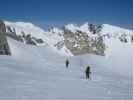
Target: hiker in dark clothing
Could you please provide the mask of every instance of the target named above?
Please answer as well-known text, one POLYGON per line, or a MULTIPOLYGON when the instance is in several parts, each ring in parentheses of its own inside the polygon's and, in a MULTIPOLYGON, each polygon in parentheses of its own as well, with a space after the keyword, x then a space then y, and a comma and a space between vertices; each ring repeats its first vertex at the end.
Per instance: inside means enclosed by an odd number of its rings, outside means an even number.
POLYGON ((86 70, 85 74, 86 72, 86 79, 90 79, 91 70, 90 72, 90 66, 87 66, 86 70))
POLYGON ((66 68, 68 68, 69 64, 69 60, 67 58, 66 63, 66 68))

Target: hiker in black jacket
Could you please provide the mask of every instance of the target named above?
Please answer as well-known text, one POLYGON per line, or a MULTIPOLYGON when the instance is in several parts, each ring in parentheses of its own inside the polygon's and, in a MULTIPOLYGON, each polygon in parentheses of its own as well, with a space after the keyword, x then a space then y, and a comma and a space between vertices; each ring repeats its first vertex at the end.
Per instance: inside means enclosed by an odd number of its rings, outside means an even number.
POLYGON ((66 68, 68 68, 69 64, 69 60, 67 58, 66 63, 66 68))
POLYGON ((91 69, 90 71, 90 66, 87 66, 85 73, 86 73, 86 79, 90 79, 91 69))

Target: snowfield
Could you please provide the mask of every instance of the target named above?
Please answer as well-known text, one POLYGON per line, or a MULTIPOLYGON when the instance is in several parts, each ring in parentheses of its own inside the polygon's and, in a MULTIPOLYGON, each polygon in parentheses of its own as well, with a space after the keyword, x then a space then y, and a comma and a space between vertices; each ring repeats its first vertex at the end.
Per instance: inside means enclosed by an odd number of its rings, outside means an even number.
MULTIPOLYGON (((115 62, 117 58, 113 62, 111 56, 105 57, 90 55, 86 55, 75 57, 71 57, 63 56, 59 54, 50 47, 37 47, 23 44, 9 38, 8 37, 8 41, 12 52, 12 56, 8 57, 9 56, 0 56, 0 99, 3 100, 133 100, 133 75, 127 73, 131 69, 127 67, 133 63, 131 61, 126 67, 125 65, 116 67, 115 62), (84 72, 85 68, 88 64, 92 66, 91 71, 92 69, 91 79, 86 81, 84 72), (68 69, 65 68, 65 61, 68 57, 70 61, 70 65, 68 69), (126 74, 122 71, 127 68, 126 74), (121 71, 124 73, 117 73, 121 71), (112 70, 111 68, 112 65, 112 70)), ((126 59, 128 55, 123 60, 130 61, 132 57, 130 59, 126 59)), ((123 54, 124 56, 127 54, 123 54)), ((123 57, 121 54, 121 58, 123 57)), ((120 63, 124 63, 123 61, 120 63)))

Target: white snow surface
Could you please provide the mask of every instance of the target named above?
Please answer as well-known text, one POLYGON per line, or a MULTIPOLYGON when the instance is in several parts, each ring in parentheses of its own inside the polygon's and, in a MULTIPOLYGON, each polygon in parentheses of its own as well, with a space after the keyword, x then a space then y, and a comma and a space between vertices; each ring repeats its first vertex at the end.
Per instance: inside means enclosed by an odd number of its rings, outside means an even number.
POLYGON ((101 34, 105 35, 109 35, 110 37, 118 39, 118 38, 124 34, 126 37, 129 43, 130 41, 131 43, 131 38, 133 35, 133 30, 131 30, 123 28, 120 27, 107 24, 103 24, 102 26, 103 26, 101 33, 101 34))
POLYGON ((107 56, 105 56, 108 61, 107 63, 110 63, 108 64, 112 66, 106 66, 109 67, 111 70, 123 75, 129 75, 133 76, 132 70, 133 68, 132 64, 133 62, 132 63, 133 55, 133 50, 132 52, 133 48, 133 43, 129 42, 127 43, 123 43, 118 40, 119 39, 112 38, 110 39, 105 39, 107 47, 105 54, 107 56), (120 69, 122 70, 119 70, 120 69))
MULTIPOLYGON (((47 44, 52 45, 53 45, 62 40, 63 40, 63 38, 57 34, 53 34, 55 33, 45 31, 37 26, 34 25, 34 24, 27 22, 13 22, 5 21, 5 25, 8 26, 12 27, 10 28, 15 28, 16 33, 17 35, 21 35, 22 31, 23 32, 26 34, 31 34, 31 36, 38 38, 40 38, 44 40, 47 44)), ((58 29, 54 29, 53 31, 58 33, 59 31, 56 30, 58 29)))
MULTIPOLYGON (((12 52, 12 56, 0 56, 0 99, 3 100, 82 100, 133 100, 133 77, 126 73, 126 76, 124 73, 123 68, 130 70, 127 66, 132 65, 132 62, 126 63, 129 65, 125 65, 119 66, 115 65, 115 61, 111 61, 112 57, 108 58, 94 55, 86 55, 74 57, 70 57, 62 56, 58 54, 49 47, 37 47, 23 44, 9 38, 8 37, 8 41, 12 52), (91 72, 92 72, 90 80, 86 80, 84 72, 87 65, 91 65, 91 72), (68 58, 70 62, 68 69, 65 66, 65 60, 68 58), (116 71, 115 67, 119 69, 116 70, 122 71, 124 74, 120 74, 116 71), (113 70, 110 70, 110 66, 114 68, 113 70)), ((121 58, 127 54, 123 54, 118 57, 121 58)), ((125 58, 124 60, 130 60, 125 58)), ((123 61, 120 63, 124 63, 123 61)), ((120 59, 115 58, 118 60, 120 59)))
POLYGON ((70 31, 74 33, 78 31, 85 32, 86 33, 90 33, 89 28, 88 24, 89 26, 88 22, 85 23, 81 25, 71 24, 69 24, 65 25, 65 28, 70 31))
POLYGON ((105 34, 119 35, 118 34, 120 35, 124 33, 128 35, 131 35, 129 34, 133 35, 133 31, 128 29, 122 28, 120 27, 107 24, 103 24, 102 26, 103 26, 102 32, 100 33, 105 34))
POLYGON ((80 30, 83 32, 90 33, 89 30, 89 25, 88 27, 89 23, 88 22, 84 23, 84 24, 80 26, 80 30))
POLYGON ((59 53, 66 55, 72 56, 72 54, 64 45, 62 49, 60 49, 60 50, 55 47, 55 45, 59 42, 64 41, 64 37, 62 36, 63 32, 63 31, 57 28, 53 28, 49 33, 49 31, 45 31, 39 27, 31 23, 27 22, 14 22, 4 21, 4 22, 6 26, 10 26, 12 30, 14 28, 16 32, 17 35, 22 35, 22 33, 23 31, 26 35, 31 34, 31 36, 36 38, 41 39, 45 42, 44 43, 38 46, 46 46, 46 44, 51 47, 56 51, 59 53))
POLYGON ((69 24, 65 26, 65 29, 69 30, 74 33, 78 30, 80 30, 80 28, 75 24, 69 24))
POLYGON ((42 34, 46 32, 40 28, 36 26, 31 23, 27 22, 14 22, 4 21, 4 22, 6 26, 10 26, 11 28, 15 28, 16 34, 19 35, 22 33, 20 32, 25 32, 26 36, 28 34, 30 34, 35 37, 39 38, 43 38, 44 35, 42 34))

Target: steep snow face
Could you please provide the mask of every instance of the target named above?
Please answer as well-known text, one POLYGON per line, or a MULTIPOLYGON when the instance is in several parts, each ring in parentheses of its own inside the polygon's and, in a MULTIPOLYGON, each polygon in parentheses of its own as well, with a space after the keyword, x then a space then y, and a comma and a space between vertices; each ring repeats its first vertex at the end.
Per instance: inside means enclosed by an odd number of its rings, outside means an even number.
POLYGON ((108 37, 107 39, 107 36, 104 40, 105 43, 107 48, 106 49, 106 56, 116 55, 119 56, 124 54, 124 52, 128 54, 130 52, 131 54, 131 50, 133 49, 131 49, 133 46, 133 39, 132 41, 133 35, 133 31, 131 30, 126 29, 115 26, 110 25, 106 24, 103 24, 103 28, 102 29, 101 34, 109 36, 108 37), (115 53, 117 54, 112 54, 115 53))
POLYGON ((105 56, 107 61, 107 66, 109 69, 121 74, 127 75, 131 75, 131 76, 133 75, 132 72, 132 60, 130 59, 133 59, 133 52, 132 54, 133 46, 133 39, 132 41, 133 31, 131 30, 129 30, 115 26, 110 25, 106 24, 104 24, 103 27, 102 31, 100 32, 104 35, 108 35, 109 37, 104 39, 105 44, 106 44, 105 56), (124 41, 120 39, 122 39, 123 37, 124 41))
POLYGON ((11 26, 10 27, 15 29, 17 35, 21 35, 22 32, 25 32, 26 35, 30 34, 35 37, 42 38, 43 37, 43 33, 45 33, 45 31, 38 27, 30 23, 26 22, 11 22, 5 21, 5 25, 7 26, 11 26))
POLYGON ((13 29, 14 28, 16 32, 17 35, 22 35, 22 33, 23 31, 26 35, 31 34, 31 36, 38 38, 40 38, 44 40, 48 45, 52 45, 52 46, 59 42, 60 41, 64 40, 63 39, 63 35, 62 37, 63 31, 58 29, 59 28, 53 28, 49 31, 45 31, 37 26, 34 25, 30 23, 20 22, 11 22, 5 21, 5 25, 8 26, 9 26, 13 29))
POLYGON ((52 27, 52 29, 51 27, 47 33, 47 37, 51 38, 50 39, 48 42, 50 43, 48 44, 55 45, 59 42, 64 41, 64 39, 63 34, 64 34, 63 30, 60 29, 55 27, 52 27))
POLYGON ((125 75, 129 75, 133 76, 132 70, 133 66, 132 68, 133 63, 132 65, 133 53, 132 54, 133 50, 132 52, 133 48, 133 43, 129 42, 127 43, 123 43, 117 39, 113 38, 109 39, 104 40, 106 41, 106 45, 107 47, 105 53, 106 57, 105 55, 106 61, 107 67, 111 70, 112 70, 120 74, 125 75))
POLYGON ((130 42, 131 42, 131 38, 133 35, 133 31, 131 30, 125 29, 120 27, 114 26, 108 24, 104 24, 102 25, 103 27, 101 33, 104 35, 109 35, 109 36, 117 39, 121 37, 122 36, 126 37, 127 41, 130 42))
POLYGON ((52 29, 51 27, 47 33, 47 37, 51 38, 48 40, 49 45, 50 43, 51 45, 51 47, 56 51, 58 52, 56 53, 60 53, 65 55, 66 56, 73 56, 73 55, 69 49, 65 46, 64 41, 65 39, 63 35, 64 35, 64 31, 63 30, 56 27, 52 27, 52 29))
POLYGON ((120 34, 120 35, 124 33, 129 35, 132 34, 133 34, 133 31, 131 30, 125 29, 120 27, 107 24, 106 24, 101 25, 103 26, 101 33, 105 34, 109 34, 116 35, 120 34))
MULTIPOLYGON (((30 23, 22 22, 11 22, 5 21, 5 24, 7 28, 8 26, 18 35, 22 35, 23 31, 25 34, 26 35, 30 34, 32 38, 33 37, 36 38, 41 39, 45 42, 44 43, 38 46, 45 46, 43 45, 47 46, 46 45, 51 47, 55 49, 54 50, 58 51, 58 54, 60 51, 62 55, 64 52, 64 55, 72 55, 68 49, 64 46, 60 49, 56 49, 58 48, 54 46, 59 42, 65 41, 64 40, 63 33, 63 31, 57 28, 52 28, 51 30, 47 31, 45 31, 37 26, 34 25, 30 23)), ((8 30, 7 31, 8 33, 8 30)))
POLYGON ((11 56, 15 59, 16 59, 28 62, 29 61, 37 61, 37 58, 42 59, 43 59, 44 55, 45 57, 49 55, 51 57, 56 58, 57 56, 66 57, 72 56, 71 52, 68 51, 67 48, 63 48, 60 50, 58 50, 52 46, 37 46, 27 45, 12 39, 8 37, 7 40, 8 38, 8 42, 11 49, 12 54, 11 56), (47 55, 45 54, 50 53, 47 55))
MULTIPOLYGON (((21 36, 23 32, 25 35, 29 35, 30 33, 31 37, 39 38, 37 39, 42 39, 45 43, 41 45, 45 45, 49 43, 47 41, 50 39, 46 36, 48 35, 43 35, 47 33, 42 29, 36 26, 31 23, 27 22, 14 22, 4 21, 4 22, 6 26, 6 27, 10 27, 12 31, 15 31, 16 35, 20 36, 19 35, 21 36)), ((7 28, 7 33, 9 31, 7 28)))

